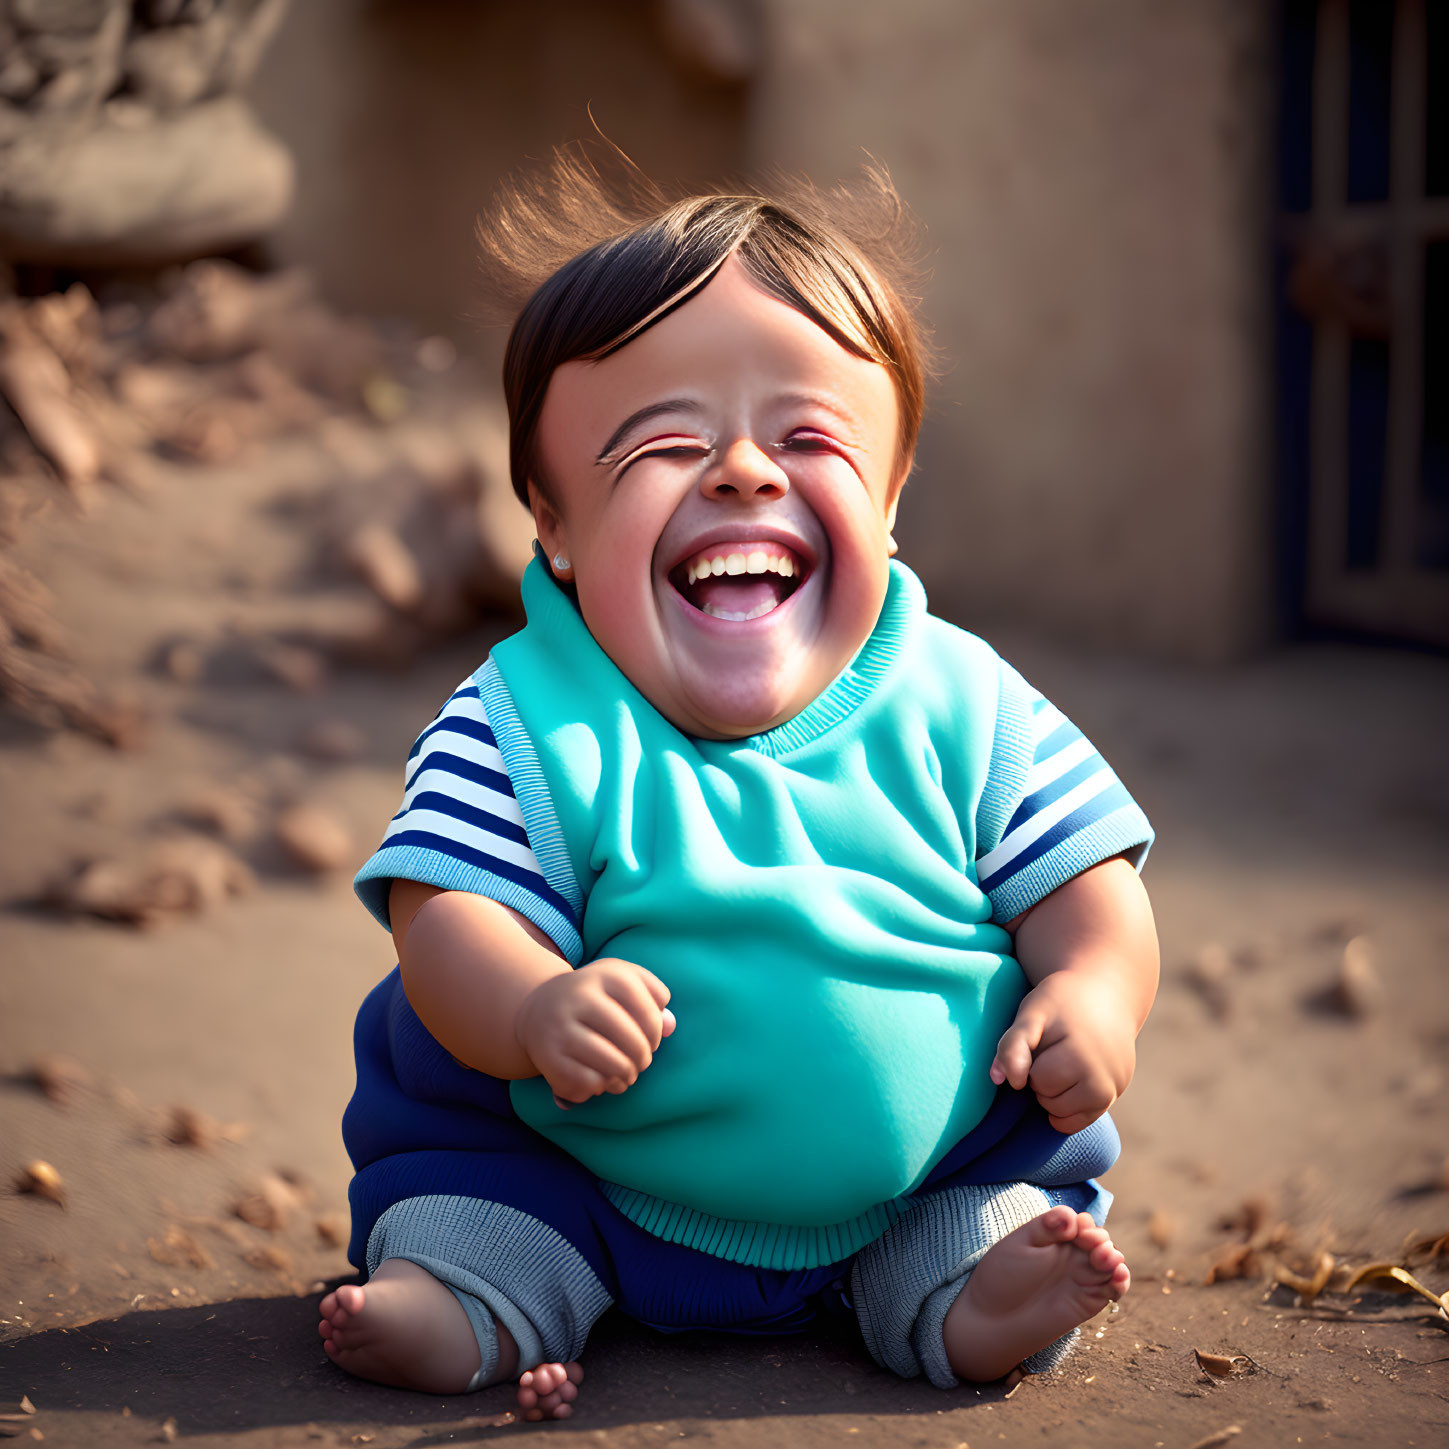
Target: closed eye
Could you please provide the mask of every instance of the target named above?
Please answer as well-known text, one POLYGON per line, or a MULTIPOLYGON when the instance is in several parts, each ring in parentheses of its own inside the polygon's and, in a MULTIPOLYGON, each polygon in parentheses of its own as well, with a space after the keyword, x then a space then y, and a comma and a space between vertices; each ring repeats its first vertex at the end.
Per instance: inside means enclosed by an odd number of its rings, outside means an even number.
POLYGON ((780 446, 785 449, 796 452, 825 452, 844 453, 841 445, 827 435, 813 432, 797 432, 786 438, 780 446))
POLYGON ((654 458, 699 458, 708 456, 710 449, 702 443, 689 444, 679 443, 664 447, 644 447, 625 458, 619 465, 616 475, 616 479, 620 477, 633 465, 644 460, 654 458))

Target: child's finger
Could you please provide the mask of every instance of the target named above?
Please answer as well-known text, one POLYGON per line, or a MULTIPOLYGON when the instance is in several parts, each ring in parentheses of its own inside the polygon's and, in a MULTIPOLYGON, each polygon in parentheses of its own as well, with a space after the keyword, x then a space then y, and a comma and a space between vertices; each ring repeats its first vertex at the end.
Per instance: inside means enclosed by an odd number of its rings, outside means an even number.
POLYGON ((642 1071, 651 1063, 653 1050, 647 1033, 623 1003, 611 996, 605 996, 586 1003, 580 1013, 578 1021, 616 1048, 631 1062, 636 1071, 642 1071))
POLYGON ((663 1008, 668 1004, 671 994, 669 988, 655 975, 644 967, 636 967, 639 977, 643 982, 658 1007, 663 1008))
POLYGON ((637 968, 626 977, 610 980, 608 993, 638 1024, 648 1042, 651 1051, 657 1047, 664 1034, 661 1023, 662 1010, 671 996, 668 989, 654 976, 643 968, 637 968))
POLYGON ((1103 1114, 1116 1099, 1116 1093, 1110 1082, 1104 1077, 1094 1073, 1090 1073, 1065 1090, 1054 1095, 1047 1095, 1038 1090, 1036 1097, 1055 1125, 1057 1120, 1068 1121, 1085 1118, 1084 1126, 1103 1114))
POLYGON ((1042 1100, 1059 1096, 1071 1090, 1088 1079, 1088 1068, 1076 1051, 1068 1043, 1059 1042, 1044 1049, 1039 1047, 1034 1055, 1029 1075, 1029 1085, 1042 1100))
POLYGON ((570 1066, 582 1069, 598 1079, 596 1084, 589 1080, 594 1094, 605 1089, 605 1084, 611 1079, 618 1078, 629 1084, 636 1080, 640 1069, 625 1050, 607 1036, 581 1023, 561 1042, 561 1051, 570 1066))
POLYGON ((1000 1039, 990 1071, 991 1079, 999 1085, 1006 1080, 1015 1090, 1023 1090, 1027 1084, 1032 1067, 1033 1053, 1040 1041, 1044 1027, 1043 1022, 1033 1014, 1021 1013, 1013 1024, 1000 1039))

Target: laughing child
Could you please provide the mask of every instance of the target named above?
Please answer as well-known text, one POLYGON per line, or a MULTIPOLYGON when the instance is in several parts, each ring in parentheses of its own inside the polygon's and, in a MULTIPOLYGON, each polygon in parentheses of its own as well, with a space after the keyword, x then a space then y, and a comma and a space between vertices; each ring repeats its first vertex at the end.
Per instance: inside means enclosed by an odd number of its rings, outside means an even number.
MULTIPOLYGON (((638 185, 625 198, 565 157, 532 190, 516 189, 491 218, 491 252, 535 286, 511 332, 504 368, 514 486, 534 515, 540 547, 522 582, 526 623, 454 692, 409 755, 403 805, 356 888, 395 940, 400 964, 364 1001, 356 1028, 358 1084, 343 1125, 354 1167, 352 1260, 368 1277, 322 1299, 320 1331, 330 1356, 353 1375, 445 1394, 514 1379, 527 1418, 570 1415, 589 1329, 611 1305, 661 1330, 792 1331, 823 1309, 852 1310, 876 1362, 943 1387, 1056 1364, 1081 1324, 1128 1289, 1129 1269, 1103 1227, 1110 1195, 1093 1181, 1118 1152, 1107 1110, 1128 1083, 1159 969, 1152 916, 1136 870, 1152 838, 1146 819, 1087 740, 981 640, 933 617, 891 534, 923 412, 923 344, 902 283, 902 208, 884 176, 868 173, 853 194, 798 187, 669 201, 638 185)), ((960 565, 998 541, 965 534, 960 565)))

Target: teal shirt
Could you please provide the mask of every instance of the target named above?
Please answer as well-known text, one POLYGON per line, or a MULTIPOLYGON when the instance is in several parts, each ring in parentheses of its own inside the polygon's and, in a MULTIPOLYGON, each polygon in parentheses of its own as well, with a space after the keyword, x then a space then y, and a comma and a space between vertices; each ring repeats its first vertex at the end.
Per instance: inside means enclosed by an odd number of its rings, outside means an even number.
POLYGON ((511 1084, 518 1116, 595 1172, 624 1213, 659 1235, 760 1266, 801 1267, 842 1258, 880 1234, 941 1157, 983 1117, 994 1095, 988 1066, 1026 986, 975 876, 977 810, 997 741, 998 656, 983 642, 929 615, 916 577, 895 563, 878 625, 848 669, 799 715, 764 735, 717 743, 685 735, 653 709, 595 643, 571 599, 536 560, 524 576, 525 629, 499 644, 476 679, 538 858, 580 911, 575 965, 609 955, 644 965, 669 986, 678 1026, 633 1087, 560 1111, 541 1077, 511 1084))

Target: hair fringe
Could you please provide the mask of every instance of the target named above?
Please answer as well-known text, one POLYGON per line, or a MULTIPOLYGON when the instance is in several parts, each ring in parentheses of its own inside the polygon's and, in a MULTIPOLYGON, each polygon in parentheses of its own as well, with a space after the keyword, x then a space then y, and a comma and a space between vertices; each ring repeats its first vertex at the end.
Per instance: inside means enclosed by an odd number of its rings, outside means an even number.
POLYGON ((940 357, 921 315, 922 295, 931 278, 923 225, 898 194, 887 166, 868 152, 857 175, 823 190, 805 175, 769 167, 752 183, 737 178, 693 190, 666 191, 596 126, 597 137, 560 144, 545 161, 516 169, 499 183, 475 227, 484 296, 478 319, 485 324, 509 326, 539 287, 575 256, 654 221, 679 223, 692 202, 727 199, 758 203, 817 226, 838 231, 876 271, 876 294, 900 305, 917 340, 925 376, 940 376, 940 357))

